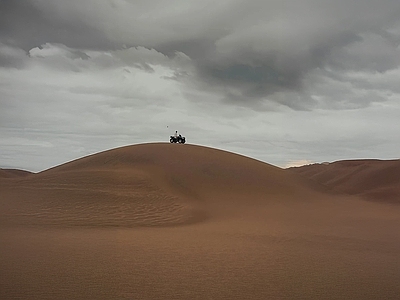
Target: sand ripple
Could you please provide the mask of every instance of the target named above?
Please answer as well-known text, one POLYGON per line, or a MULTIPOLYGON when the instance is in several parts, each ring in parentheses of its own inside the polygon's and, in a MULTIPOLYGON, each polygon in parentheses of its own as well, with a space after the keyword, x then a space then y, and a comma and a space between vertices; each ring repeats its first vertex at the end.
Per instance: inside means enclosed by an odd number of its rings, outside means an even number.
MULTIPOLYGON (((13 201, 7 204, 3 203, 4 208, 0 211, 0 224, 27 224, 31 226, 46 225, 56 226, 127 227, 172 226, 193 223, 204 219, 205 215, 202 211, 194 202, 182 197, 164 191, 141 176, 131 176, 128 184, 116 184, 105 182, 97 182, 92 178, 92 184, 77 183, 76 180, 79 176, 73 175, 74 181, 65 180, 69 177, 64 175, 62 183, 56 178, 44 181, 29 181, 17 188, 11 187, 5 191, 13 201), (12 196, 18 192, 18 201, 12 196)), ((80 176, 88 180, 88 176, 80 176)))

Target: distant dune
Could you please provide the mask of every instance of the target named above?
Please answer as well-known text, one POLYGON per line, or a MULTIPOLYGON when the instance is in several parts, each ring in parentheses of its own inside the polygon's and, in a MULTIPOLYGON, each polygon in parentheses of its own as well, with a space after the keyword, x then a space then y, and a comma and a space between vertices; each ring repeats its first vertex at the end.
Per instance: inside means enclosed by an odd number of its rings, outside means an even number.
POLYGON ((364 198, 371 200, 396 203, 400 203, 400 160, 345 160, 327 164, 315 164, 289 169, 326 186, 335 192, 361 196, 364 198))
POLYGON ((379 167, 368 161, 361 168, 356 162, 338 163, 334 172, 305 167, 289 171, 240 155, 201 146, 156 143, 128 146, 98 153, 35 174, 0 169, 0 299, 313 299, 397 299, 400 294, 400 259, 398 253, 400 246, 400 206, 361 200, 358 195, 365 196, 378 191, 393 192, 398 182, 398 161, 379 167), (354 197, 338 193, 350 190, 354 197))

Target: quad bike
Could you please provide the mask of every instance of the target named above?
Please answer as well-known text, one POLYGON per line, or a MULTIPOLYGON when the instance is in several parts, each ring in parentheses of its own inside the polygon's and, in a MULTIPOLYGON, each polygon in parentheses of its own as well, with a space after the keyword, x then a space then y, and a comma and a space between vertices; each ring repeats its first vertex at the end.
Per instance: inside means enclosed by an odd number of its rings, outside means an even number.
POLYGON ((186 140, 185 141, 185 137, 183 137, 180 135, 176 137, 174 136, 170 136, 170 143, 176 143, 185 144, 186 140))

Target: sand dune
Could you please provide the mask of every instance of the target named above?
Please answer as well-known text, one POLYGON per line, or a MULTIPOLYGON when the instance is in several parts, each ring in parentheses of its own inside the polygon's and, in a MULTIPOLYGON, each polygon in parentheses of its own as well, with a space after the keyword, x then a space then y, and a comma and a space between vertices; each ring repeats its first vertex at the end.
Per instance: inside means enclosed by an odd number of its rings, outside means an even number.
POLYGON ((219 150, 199 146, 160 143, 137 145, 113 149, 76 160, 36 174, 0 178, 0 299, 383 299, 399 299, 400 261, 398 257, 400 220, 400 208, 393 205, 364 201, 352 196, 332 195, 323 185, 305 177, 253 159, 219 150))
POLYGON ((315 164, 289 169, 326 186, 335 192, 361 196, 366 199, 387 202, 400 203, 400 160, 349 160, 345 161, 340 161, 328 164, 315 164))
POLYGON ((15 169, 0 169, 0 178, 9 178, 22 177, 27 176, 32 174, 34 174, 28 171, 15 169))
POLYGON ((304 181, 273 166, 241 156, 213 149, 190 145, 149 144, 121 148, 107 151, 77 160, 16 181, 14 187, 5 191, 12 194, 18 189, 18 201, 11 196, 13 203, 9 209, 4 209, 0 222, 32 224, 107 226, 158 226, 197 222, 218 211, 217 206, 223 206, 227 203, 246 206, 268 201, 279 202, 281 199, 273 196, 288 196, 306 191, 304 181), (215 205, 211 211, 206 208, 211 204, 215 205), (13 209, 17 204, 19 209, 13 209))

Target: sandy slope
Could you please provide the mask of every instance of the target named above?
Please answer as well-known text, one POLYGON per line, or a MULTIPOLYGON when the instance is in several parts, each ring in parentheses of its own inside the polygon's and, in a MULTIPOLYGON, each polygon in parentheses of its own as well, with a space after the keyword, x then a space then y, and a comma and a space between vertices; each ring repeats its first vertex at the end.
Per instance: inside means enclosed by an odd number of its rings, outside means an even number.
POLYGON ((340 161, 328 164, 315 164, 289 169, 326 186, 335 192, 352 194, 353 195, 358 195, 370 200, 386 202, 400 203, 400 160, 348 160, 344 161, 340 161))
POLYGON ((0 178, 0 299, 344 299, 397 299, 400 292, 400 259, 397 254, 400 246, 400 210, 398 206, 362 201, 356 198, 328 195, 320 185, 291 172, 248 158, 218 150, 192 145, 173 145, 160 143, 137 145, 115 149, 90 156, 26 177, 0 178))
POLYGON ((223 207, 220 211, 224 214, 226 205, 246 206, 269 202, 279 203, 282 196, 303 193, 308 190, 304 185, 304 181, 275 167, 238 155, 203 147, 188 145, 149 144, 115 149, 80 159, 34 175, 17 180, 4 192, 13 194, 18 189, 18 196, 8 207, 4 207, 1 222, 10 223, 66 225, 113 226, 160 226, 196 222, 209 217, 218 211, 217 207, 223 207), (208 205, 213 205, 213 209, 208 209, 208 205), (281 198, 273 198, 277 194, 281 198))
POLYGON ((0 169, 0 178, 9 178, 24 177, 32 174, 31 172, 23 170, 13 169, 0 169))

